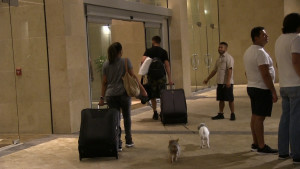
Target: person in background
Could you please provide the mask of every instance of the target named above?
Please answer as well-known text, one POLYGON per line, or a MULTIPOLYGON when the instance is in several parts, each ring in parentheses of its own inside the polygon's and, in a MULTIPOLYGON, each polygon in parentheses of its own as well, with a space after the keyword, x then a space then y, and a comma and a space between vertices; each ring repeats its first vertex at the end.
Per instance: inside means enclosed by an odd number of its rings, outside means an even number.
POLYGON ((282 32, 283 34, 278 37, 275 44, 275 54, 277 62, 278 68, 279 77, 280 93, 282 97, 282 113, 279 125, 278 139, 278 143, 279 159, 286 159, 290 157, 290 148, 291 150, 291 156, 293 159, 294 164, 300 164, 300 34, 300 13, 291 13, 284 18, 282 32))
MULTIPOLYGON (((131 97, 127 95, 126 91, 124 87, 122 78, 125 74, 126 71, 125 66, 125 59, 127 58, 122 58, 122 46, 119 42, 115 42, 109 46, 108 51, 108 60, 103 64, 102 89, 102 94, 99 103, 100 106, 104 105, 104 100, 106 100, 109 108, 115 108, 120 110, 121 108, 124 121, 125 135, 126 147, 134 147, 134 142, 132 141, 131 128, 131 97)), ((127 59, 127 65, 129 74, 135 78, 139 84, 141 91, 141 96, 147 96, 147 93, 133 72, 133 68, 131 63, 129 59, 127 59)), ((119 151, 122 151, 121 128, 120 126, 119 131, 119 151)))
POLYGON ((266 117, 270 117, 272 112, 273 103, 277 102, 278 98, 274 85, 275 75, 275 70, 273 66, 273 62, 271 58, 268 53, 264 50, 264 46, 268 43, 268 35, 263 27, 256 27, 251 30, 251 36, 253 44, 246 51, 244 55, 244 62, 246 73, 247 81, 248 79, 247 92, 251 101, 251 105, 252 113, 250 126, 252 131, 253 143, 251 146, 251 151, 256 151, 261 154, 274 154, 278 153, 278 151, 269 147, 269 146, 265 144, 264 135, 264 122, 266 117))
POLYGON ((158 120, 159 114, 158 116, 157 108, 157 104, 156 99, 161 97, 160 96, 161 92, 166 88, 166 73, 167 73, 169 85, 173 85, 173 83, 171 77, 170 63, 169 62, 168 55, 167 51, 160 47, 161 39, 159 36, 154 36, 152 39, 152 47, 146 50, 142 58, 141 64, 142 63, 143 63, 147 57, 149 57, 153 59, 159 59, 159 61, 163 64, 165 69, 162 69, 159 73, 163 74, 161 78, 155 78, 148 74, 147 79, 148 77, 148 82, 150 93, 151 93, 149 97, 151 100, 153 112, 153 118, 154 120, 158 120))
POLYGON ((236 119, 234 111, 234 105, 233 84, 234 84, 233 77, 234 58, 227 52, 228 46, 229 45, 225 42, 221 42, 219 45, 218 51, 220 55, 216 62, 215 66, 213 70, 210 74, 202 83, 207 84, 210 79, 217 74, 217 101, 219 101, 219 112, 217 116, 212 117, 213 120, 224 119, 224 112, 223 112, 225 105, 225 101, 228 101, 231 112, 230 120, 232 120, 232 121, 236 119))

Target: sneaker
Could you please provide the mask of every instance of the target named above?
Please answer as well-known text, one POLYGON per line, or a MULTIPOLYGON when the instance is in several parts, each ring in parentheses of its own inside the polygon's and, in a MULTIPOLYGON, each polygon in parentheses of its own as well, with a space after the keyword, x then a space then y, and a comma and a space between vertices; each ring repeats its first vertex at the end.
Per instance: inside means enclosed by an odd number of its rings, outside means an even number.
POLYGON ((158 120, 158 115, 157 111, 154 111, 153 118, 154 120, 158 120))
POLYGON ((118 152, 122 152, 122 147, 119 147, 118 150, 118 152))
POLYGON ((262 149, 258 147, 257 153, 258 152, 260 154, 278 154, 278 150, 270 148, 269 146, 265 144, 265 145, 262 149))
POLYGON ((222 113, 218 113, 218 115, 213 117, 212 116, 212 120, 224 119, 224 114, 222 113))
POLYGON ((279 154, 278 159, 283 160, 290 158, 289 154, 285 154, 287 155, 280 155, 279 154))
POLYGON ((231 113, 230 120, 232 121, 236 120, 235 114, 233 113, 231 113))
POLYGON ((128 143, 126 143, 126 147, 129 148, 133 147, 134 145, 134 143, 132 142, 128 143))
POLYGON ((300 159, 293 159, 293 164, 298 165, 300 164, 300 159))
POLYGON ((251 151, 253 152, 257 152, 258 148, 258 145, 254 144, 252 144, 251 147, 251 151))

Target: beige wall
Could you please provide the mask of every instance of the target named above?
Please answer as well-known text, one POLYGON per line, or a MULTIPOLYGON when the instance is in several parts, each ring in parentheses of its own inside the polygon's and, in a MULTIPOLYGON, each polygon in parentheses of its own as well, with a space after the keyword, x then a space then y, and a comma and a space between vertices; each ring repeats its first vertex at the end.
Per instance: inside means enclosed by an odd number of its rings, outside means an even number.
POLYGON ((1 50, 0 57, 0 71, 1 77, 0 88, 1 92, 0 101, 0 133, 16 133, 17 131, 18 117, 19 119, 20 133, 51 133, 51 119, 50 104, 49 85, 48 72, 47 51, 43 0, 29 0, 27 1, 20 1, 18 7, 10 7, 10 15, 9 12, 9 8, 7 4, 0 3, 0 8, 1 12, 0 19, 1 24, 0 33, 0 46, 1 50), (15 76, 15 68, 22 68, 22 76, 15 76))
POLYGON ((50 74, 52 101, 53 125, 54 133, 70 133, 79 131, 80 123, 80 113, 83 108, 90 107, 89 86, 88 64, 87 49, 87 45, 84 10, 82 0, 64 0, 60 1, 46 0, 47 31, 48 35, 48 44, 50 68, 50 74))
POLYGON ((0 133, 16 133, 18 129, 17 118, 16 90, 15 85, 15 72, 13 56, 12 42, 10 22, 10 17, 8 5, 0 2, 0 47, 0 78, 1 76, 0 85, 0 116, 1 114, 0 123, 0 133))
POLYGON ((264 26, 266 31, 269 36, 269 43, 265 46, 265 50, 269 53, 273 60, 275 65, 276 61, 274 55, 274 45, 277 38, 281 33, 282 22, 284 15, 284 0, 242 0, 220 0, 220 18, 221 40, 228 42, 229 46, 228 50, 230 54, 234 57, 235 61, 234 72, 234 76, 235 84, 244 84, 247 82, 244 74, 244 70, 243 55, 245 51, 252 43, 251 39, 250 34, 251 29, 256 26, 264 26))
POLYGON ((287 14, 295 12, 300 13, 300 0, 284 0, 284 14, 287 15, 287 14))

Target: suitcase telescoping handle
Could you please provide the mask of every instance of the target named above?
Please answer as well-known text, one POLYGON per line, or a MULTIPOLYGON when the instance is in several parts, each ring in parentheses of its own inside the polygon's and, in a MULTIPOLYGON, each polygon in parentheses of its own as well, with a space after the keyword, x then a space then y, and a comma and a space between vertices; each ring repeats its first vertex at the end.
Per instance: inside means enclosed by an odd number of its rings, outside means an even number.
POLYGON ((172 84, 170 85, 171 84, 166 84, 167 90, 169 85, 170 88, 171 89, 175 89, 175 84, 174 83, 172 84))
POLYGON ((99 110, 100 109, 102 109, 100 108, 104 109, 101 107, 106 106, 105 109, 108 109, 109 107, 106 101, 103 106, 98 105, 100 104, 97 105, 99 110))

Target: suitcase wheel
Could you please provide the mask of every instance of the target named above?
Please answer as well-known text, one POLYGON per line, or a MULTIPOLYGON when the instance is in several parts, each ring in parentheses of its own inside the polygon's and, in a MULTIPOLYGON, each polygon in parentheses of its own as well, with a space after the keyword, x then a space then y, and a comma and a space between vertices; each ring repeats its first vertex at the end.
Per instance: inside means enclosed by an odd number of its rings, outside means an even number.
POLYGON ((79 154, 79 160, 82 161, 82 158, 79 154))
POLYGON ((116 156, 116 159, 119 159, 118 153, 116 156))

